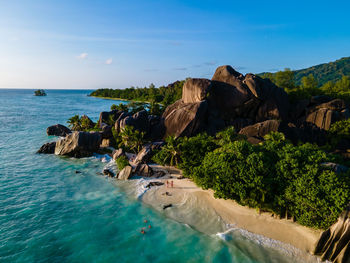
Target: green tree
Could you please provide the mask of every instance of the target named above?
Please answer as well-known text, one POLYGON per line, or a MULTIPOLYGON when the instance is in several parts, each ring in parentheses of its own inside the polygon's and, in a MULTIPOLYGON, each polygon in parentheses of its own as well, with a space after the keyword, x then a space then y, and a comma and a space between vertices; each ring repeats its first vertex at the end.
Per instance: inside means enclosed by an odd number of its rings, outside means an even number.
POLYGON ((280 87, 286 90, 289 90, 295 88, 294 72, 292 71, 288 68, 287 67, 284 71, 280 71, 275 73, 274 80, 275 84, 280 87))
POLYGON ((144 132, 139 132, 141 131, 136 130, 131 126, 125 125, 127 126, 123 127, 120 133, 121 141, 121 145, 119 146, 124 146, 128 149, 135 152, 136 153, 140 151, 142 146, 144 143, 145 142, 144 137, 144 132))
POLYGON ((79 131, 80 129, 81 131, 81 123, 79 115, 74 115, 73 117, 69 118, 70 119, 66 122, 70 125, 68 125, 70 129, 79 131))
POLYGON ((302 86, 301 84, 302 88, 311 90, 316 88, 318 87, 318 83, 317 81, 312 74, 307 75, 309 76, 304 76, 301 80, 302 86))

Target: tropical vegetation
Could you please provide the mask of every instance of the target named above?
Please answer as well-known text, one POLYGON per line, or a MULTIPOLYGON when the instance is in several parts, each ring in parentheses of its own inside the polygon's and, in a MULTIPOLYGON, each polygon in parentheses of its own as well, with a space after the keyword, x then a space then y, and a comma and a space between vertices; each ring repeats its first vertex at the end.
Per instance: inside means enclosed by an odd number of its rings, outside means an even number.
POLYGON ((240 204, 255 208, 259 210, 268 211, 280 216, 293 218, 302 225, 317 228, 326 228, 333 224, 350 199, 350 173, 336 173, 323 165, 326 162, 340 160, 335 156, 324 152, 318 146, 307 143, 298 145, 291 144, 282 133, 272 133, 265 136, 265 141, 258 145, 252 145, 242 138, 234 133, 233 129, 229 128, 213 137, 203 133, 191 138, 180 138, 168 137, 165 146, 152 158, 155 162, 165 165, 175 165, 183 170, 185 176, 194 180, 197 184, 205 189, 213 189, 216 197, 235 200, 240 204))

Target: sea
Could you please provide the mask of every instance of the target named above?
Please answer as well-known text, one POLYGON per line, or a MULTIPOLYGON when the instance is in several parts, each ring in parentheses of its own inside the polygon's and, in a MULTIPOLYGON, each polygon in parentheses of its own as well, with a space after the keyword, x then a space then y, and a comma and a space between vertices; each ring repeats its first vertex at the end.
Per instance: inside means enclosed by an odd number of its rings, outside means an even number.
POLYGON ((279 262, 318 262, 314 257, 303 257, 297 250, 276 241, 228 225, 220 230, 216 222, 222 226, 223 222, 213 214, 206 214, 198 210, 198 205, 193 202, 184 202, 184 213, 174 216, 170 216, 144 202, 138 188, 142 179, 138 179, 125 182, 103 176, 101 172, 106 165, 114 165, 107 157, 97 155, 80 159, 40 154, 35 153, 43 143, 59 139, 53 136, 47 136, 46 127, 59 123, 65 125, 67 120, 74 115, 87 115, 96 122, 101 111, 108 111, 111 105, 125 102, 102 99, 86 96, 92 91, 86 90, 46 90, 47 97, 34 97, 34 90, 0 89, 0 262, 51 262, 177 262, 279 262), (193 223, 193 219, 203 221, 206 225, 199 228, 193 223), (140 229, 151 225, 146 234, 141 234, 140 229))

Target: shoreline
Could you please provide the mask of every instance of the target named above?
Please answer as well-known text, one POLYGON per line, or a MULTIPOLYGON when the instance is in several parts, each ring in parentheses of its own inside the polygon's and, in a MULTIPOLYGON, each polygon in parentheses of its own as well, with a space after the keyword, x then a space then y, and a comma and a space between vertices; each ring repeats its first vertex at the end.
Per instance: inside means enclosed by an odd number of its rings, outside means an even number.
POLYGON ((90 95, 88 95, 89 97, 100 98, 100 99, 113 100, 125 101, 129 102, 144 103, 149 104, 152 102, 146 101, 131 100, 119 98, 105 97, 90 95))
MULTIPOLYGON (((238 229, 276 241, 282 243, 286 248, 290 246, 310 256, 317 258, 312 252, 319 237, 323 231, 309 228, 298 224, 290 220, 274 218, 271 213, 267 212, 258 213, 255 209, 240 205, 233 200, 215 199, 213 190, 204 190, 199 187, 191 180, 187 178, 179 179, 181 172, 178 168, 168 167, 152 164, 152 169, 166 171, 168 176, 160 178, 150 178, 164 183, 164 185, 152 188, 140 196, 140 200, 156 209, 168 214, 172 207, 164 211, 163 206, 171 203, 173 207, 183 206, 187 199, 194 199, 206 207, 199 207, 215 213, 225 225, 233 226, 234 229, 238 229), (174 188, 167 188, 165 183, 169 180, 174 182, 174 188), (164 194, 168 192, 169 195, 164 194)), ((191 225, 203 233, 200 228, 205 226, 191 225)), ((182 223, 192 225, 180 216, 182 223)), ((175 214, 169 217, 180 217, 174 212, 175 214)), ((222 231, 231 231, 227 228, 222 231)), ((206 221, 210 219, 206 217, 206 221)), ((195 221, 194 224, 199 224, 195 221)), ((210 224, 207 221, 206 225, 210 224)))

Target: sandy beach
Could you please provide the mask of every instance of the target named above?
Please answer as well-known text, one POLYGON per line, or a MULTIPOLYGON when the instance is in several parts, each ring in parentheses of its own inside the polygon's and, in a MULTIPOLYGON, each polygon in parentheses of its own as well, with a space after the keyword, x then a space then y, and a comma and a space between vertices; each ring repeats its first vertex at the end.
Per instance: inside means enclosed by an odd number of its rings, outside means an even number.
MULTIPOLYGON (((314 230, 300 225, 290 220, 274 218, 271 213, 264 212, 260 214, 254 209, 242 206, 231 200, 216 199, 212 190, 204 190, 196 186, 194 182, 186 178, 182 178, 180 170, 172 167, 164 167, 156 165, 152 165, 152 169, 166 171, 169 175, 156 180, 164 182, 163 186, 150 188, 152 189, 147 191, 142 198, 144 202, 154 207, 159 210, 162 210, 164 205, 172 204, 173 207, 181 206, 186 202, 196 202, 195 206, 200 206, 207 213, 216 214, 218 219, 222 225, 229 225, 275 240, 294 247, 304 252, 311 253, 322 231, 318 230, 314 230), (166 187, 166 181, 173 181, 173 187, 166 187)), ((164 210, 171 217, 177 217, 186 223, 190 220, 182 217, 190 216, 188 211, 184 211, 180 216, 178 211, 171 215, 171 208, 164 210)), ((206 221, 206 218, 197 218, 192 222, 195 222, 194 227, 201 228, 200 220, 206 221)))

